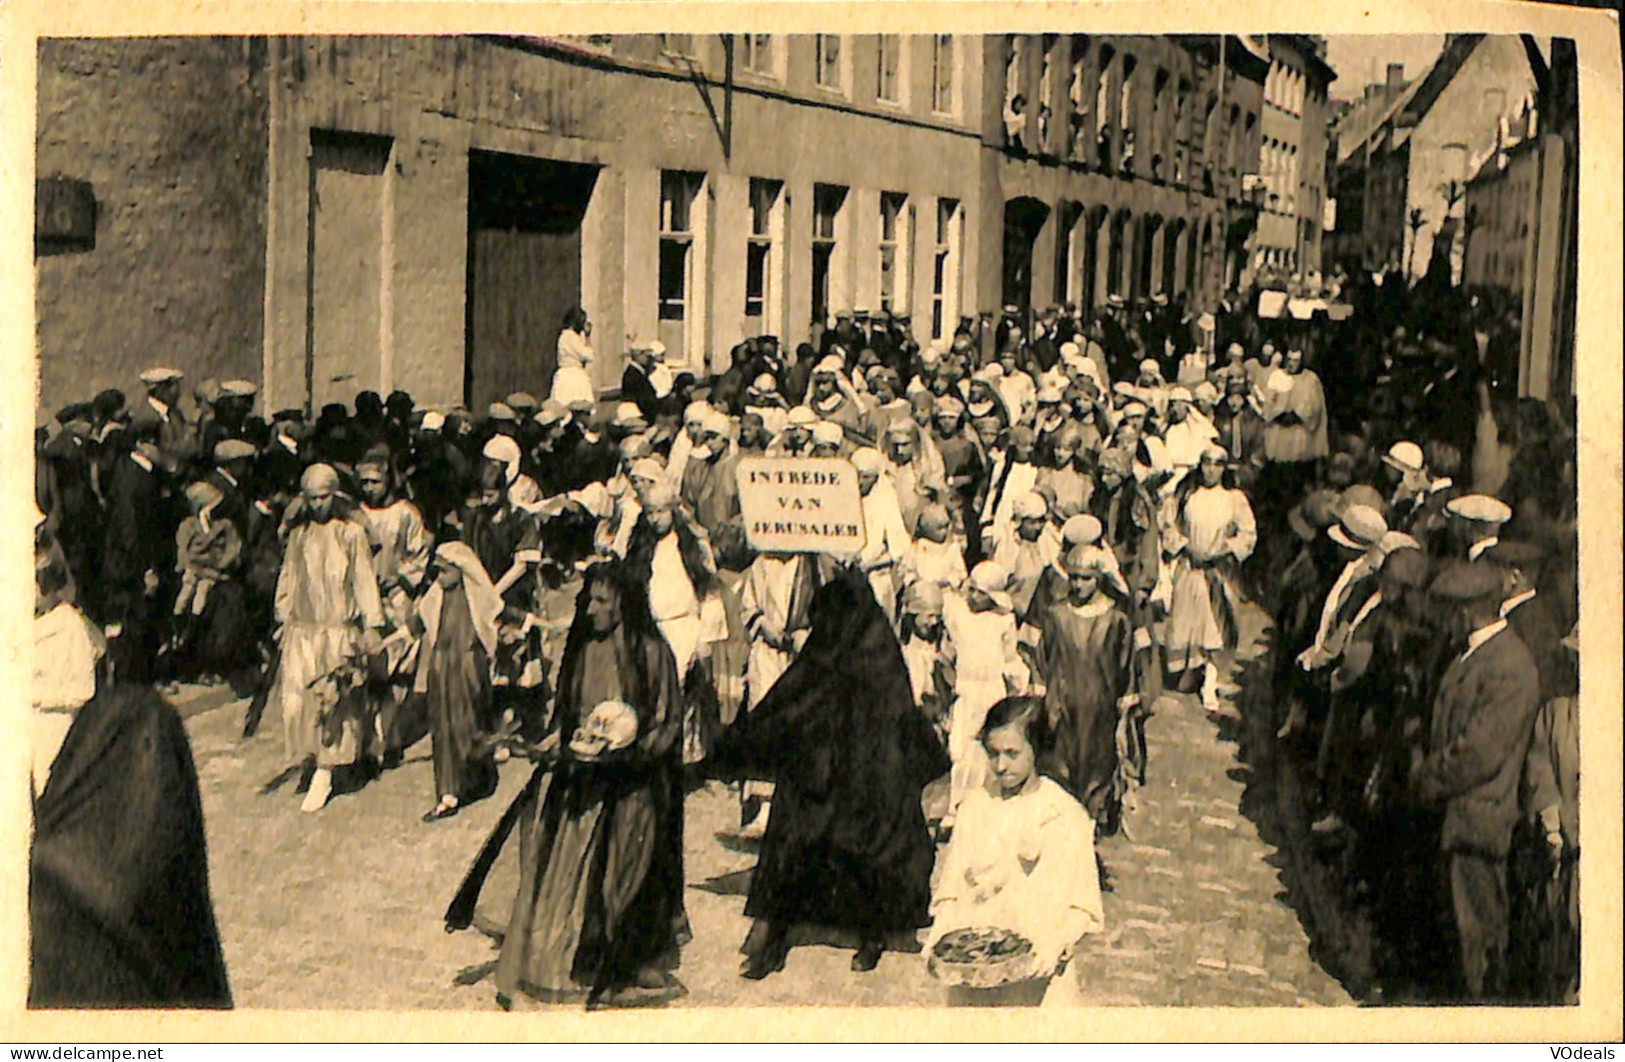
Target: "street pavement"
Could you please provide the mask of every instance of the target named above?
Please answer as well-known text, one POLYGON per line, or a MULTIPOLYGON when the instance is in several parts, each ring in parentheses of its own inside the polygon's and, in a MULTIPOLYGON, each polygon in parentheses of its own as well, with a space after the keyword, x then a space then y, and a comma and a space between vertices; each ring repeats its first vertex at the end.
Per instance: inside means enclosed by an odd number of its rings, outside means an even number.
MULTIPOLYGON (((506 763, 497 794, 448 820, 423 825, 419 816, 435 801, 427 741, 410 750, 403 765, 357 792, 338 796, 320 814, 303 814, 283 757, 280 721, 269 712, 257 737, 240 739, 245 702, 202 701, 194 689, 176 698, 191 736, 206 820, 212 892, 237 1007, 250 1008, 393 1009, 489 1009, 495 1006, 491 981, 457 985, 458 973, 493 960, 493 943, 476 931, 446 934, 441 917, 473 854, 532 769, 526 762, 506 763)), ((1279 834, 1253 796, 1256 766, 1238 759, 1239 726, 1212 721, 1189 696, 1170 694, 1160 698, 1148 723, 1149 777, 1125 815, 1125 832, 1098 846, 1113 888, 1104 897, 1106 929, 1085 944, 1072 966, 1085 1002, 1105 1006, 1150 1005, 1330 1006, 1351 1004, 1350 996, 1318 962, 1281 875, 1294 862, 1261 837, 1257 817, 1268 837, 1279 834)), ((738 977, 738 947, 749 927, 743 909, 755 853, 737 838, 738 796, 715 782, 690 796, 686 808, 686 901, 694 933, 678 974, 689 992, 673 1006, 940 1006, 946 999, 918 952, 888 951, 876 972, 851 973, 851 945, 817 936, 792 951, 784 971, 756 984, 738 977)), ((1253 667, 1243 676, 1242 711, 1268 710, 1253 667)), ((1248 610, 1243 637, 1254 642, 1263 627, 1261 613, 1248 610)))

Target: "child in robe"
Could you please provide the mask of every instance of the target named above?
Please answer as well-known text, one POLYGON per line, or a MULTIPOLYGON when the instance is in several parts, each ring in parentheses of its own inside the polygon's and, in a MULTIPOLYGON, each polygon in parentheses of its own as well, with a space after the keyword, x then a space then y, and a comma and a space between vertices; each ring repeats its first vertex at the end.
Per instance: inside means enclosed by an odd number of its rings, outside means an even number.
POLYGON ((901 562, 902 582, 905 588, 917 582, 933 583, 946 595, 957 596, 968 578, 962 543, 952 535, 952 519, 946 507, 938 503, 931 503, 922 508, 915 535, 901 562))
POLYGON ((988 783, 966 792, 932 900, 933 923, 925 946, 929 955, 947 934, 964 929, 999 928, 1021 935, 1033 945, 1035 977, 1030 981, 988 989, 951 988, 950 1003, 960 1005, 1063 1003, 1075 985, 1051 982, 1063 974, 1081 939, 1104 928, 1104 917, 1094 850, 1094 825, 1084 808, 1053 780, 1040 774, 1037 765, 1049 745, 1043 700, 1032 697, 1008 697, 991 706, 978 733, 978 752, 987 762, 988 783))
POLYGON ((909 674, 911 689, 916 706, 932 723, 945 747, 954 696, 954 649, 943 622, 944 594, 936 583, 922 581, 912 584, 903 595, 900 622, 900 645, 909 674))
POLYGON ((952 831, 958 806, 965 795, 984 784, 987 762, 977 745, 977 737, 989 708, 1007 696, 1026 691, 1030 678, 1029 666, 1019 651, 1018 628, 1009 589, 1010 573, 994 561, 984 561, 972 569, 963 600, 950 599, 945 605, 945 621, 956 651, 955 698, 949 724, 949 754, 952 764, 948 810, 942 821, 942 831, 952 831))
POLYGON ((492 750, 484 744, 480 721, 488 718, 492 693, 490 665, 498 643, 497 622, 504 606, 478 556, 468 545, 456 541, 439 544, 434 553, 435 577, 417 606, 417 621, 413 626, 422 633, 414 690, 426 698, 430 719, 433 771, 438 803, 422 817, 426 823, 456 815, 465 802, 489 795, 497 785, 496 765, 492 750))

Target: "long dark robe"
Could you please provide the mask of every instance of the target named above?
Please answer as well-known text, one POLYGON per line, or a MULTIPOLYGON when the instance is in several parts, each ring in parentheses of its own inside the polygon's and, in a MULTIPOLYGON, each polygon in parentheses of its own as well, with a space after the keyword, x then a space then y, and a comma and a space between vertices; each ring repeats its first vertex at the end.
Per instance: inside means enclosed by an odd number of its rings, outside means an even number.
POLYGON ((930 879, 935 853, 920 802, 925 785, 947 773, 951 765, 928 720, 915 708, 906 666, 894 634, 866 582, 845 569, 818 590, 811 606, 812 626, 803 650, 764 698, 720 737, 706 768, 715 774, 772 781, 775 786, 772 813, 752 880, 745 914, 785 925, 808 924, 855 930, 870 938, 929 925, 930 879))
POLYGON ((491 835, 445 915, 448 929, 466 928, 474 922, 476 904, 516 825, 519 829, 517 891, 507 912, 499 895, 482 908, 482 924, 503 939, 495 980, 500 992, 522 991, 549 1000, 624 986, 644 966, 674 966, 687 926, 683 905, 683 833, 680 765, 681 702, 674 659, 658 631, 620 629, 603 641, 595 641, 578 622, 561 658, 558 702, 553 727, 565 746, 582 718, 603 698, 623 699, 639 713, 639 737, 630 748, 594 764, 565 760, 538 769, 491 835), (606 650, 613 666, 602 665, 606 650))
MULTIPOLYGON (((1046 684, 1046 708, 1057 738, 1049 773, 1080 801, 1106 836, 1115 833, 1119 825, 1122 795, 1126 787, 1125 769, 1131 775, 1144 776, 1143 748, 1132 738, 1136 730, 1130 726, 1125 751, 1130 762, 1119 764, 1119 700, 1134 691, 1132 628, 1128 617, 1113 605, 1095 616, 1084 615, 1063 599, 1049 608, 1044 615, 1039 648, 1040 669, 1046 684), (1131 762, 1138 748, 1139 763, 1131 762)), ((1142 718, 1143 712, 1131 715, 1131 723, 1142 718)))
POLYGON ((53 765, 48 784, 36 804, 29 901, 31 940, 30 1007, 231 1007, 232 1001, 210 896, 204 828, 197 778, 185 729, 178 715, 149 688, 126 687, 99 695, 80 710, 53 765))
POLYGON ((480 719, 488 717, 491 692, 488 657, 475 632, 466 593, 461 584, 445 593, 441 607, 440 626, 428 664, 426 700, 430 719, 433 770, 436 796, 453 795, 465 800, 489 793, 495 786, 495 763, 489 751, 476 755, 475 750, 481 736, 480 719))

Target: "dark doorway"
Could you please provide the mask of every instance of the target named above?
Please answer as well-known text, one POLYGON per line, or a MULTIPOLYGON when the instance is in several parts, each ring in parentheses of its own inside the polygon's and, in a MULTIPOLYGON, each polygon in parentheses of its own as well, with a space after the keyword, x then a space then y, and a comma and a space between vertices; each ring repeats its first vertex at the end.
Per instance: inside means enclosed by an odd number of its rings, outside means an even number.
POLYGON ((469 167, 467 298, 464 381, 465 400, 474 411, 519 389, 544 398, 550 389, 556 362, 556 346, 565 313, 581 299, 581 225, 599 170, 593 166, 476 150, 470 152, 469 167))
POLYGON ((1003 304, 1016 306, 1024 311, 1032 306, 1032 292, 1034 244, 1040 231, 1050 212, 1046 205, 1034 198, 1022 197, 1006 202, 1004 217, 1003 256, 1003 304))

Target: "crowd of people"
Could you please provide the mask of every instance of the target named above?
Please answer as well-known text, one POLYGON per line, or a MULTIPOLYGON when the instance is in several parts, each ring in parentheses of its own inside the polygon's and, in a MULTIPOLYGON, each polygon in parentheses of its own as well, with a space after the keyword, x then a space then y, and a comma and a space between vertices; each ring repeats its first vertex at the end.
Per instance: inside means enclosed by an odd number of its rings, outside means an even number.
MULTIPOLYGON (((67 638, 112 683, 227 682, 281 726, 308 813, 377 776, 426 735, 434 750, 430 824, 495 793, 501 761, 529 757, 539 766, 482 850, 447 914, 448 929, 480 924, 502 936, 498 999, 677 991, 672 969, 689 930, 683 907, 683 800, 702 777, 738 783, 741 837, 761 842, 742 973, 760 979, 782 967, 797 924, 833 924, 854 934, 854 971, 873 970, 895 934, 944 933, 1004 917, 1034 941, 1043 977, 1065 970, 1080 937, 1099 929, 1109 874, 1094 841, 1117 834, 1148 771, 1145 725, 1159 697, 1188 694, 1218 720, 1235 720, 1246 610, 1264 609, 1274 664, 1269 733, 1309 778, 1308 831, 1379 929, 1384 984, 1402 998, 1566 998, 1577 979, 1576 571, 1573 409, 1520 398, 1501 370, 1502 324, 1466 295, 1413 291, 1396 280, 1347 284, 1348 320, 1264 320, 1247 305, 1198 314, 1162 296, 1085 315, 1068 305, 962 322, 952 337, 920 344, 905 315, 844 313, 787 352, 772 335, 746 340, 712 380, 673 369, 658 341, 631 343, 617 400, 603 408, 591 383, 592 325, 578 308, 565 320, 548 397, 516 393, 481 410, 420 408, 406 392, 260 416, 252 383, 203 381, 184 396, 181 372, 155 367, 135 400, 110 390, 40 420, 36 546, 41 637, 67 638), (743 521, 737 467, 748 456, 844 459, 858 474, 865 540, 853 555, 757 553, 743 521)), ((90 699, 84 681, 42 676, 41 718, 90 699)))

